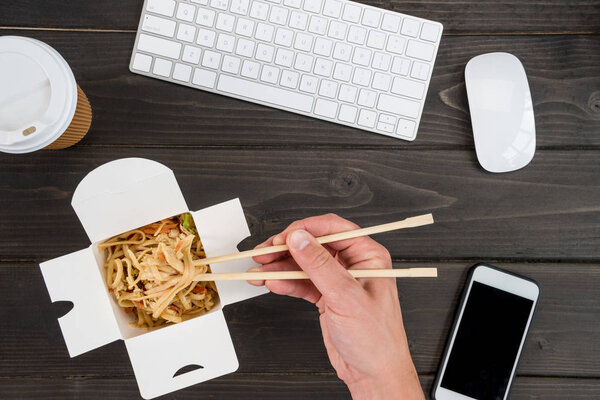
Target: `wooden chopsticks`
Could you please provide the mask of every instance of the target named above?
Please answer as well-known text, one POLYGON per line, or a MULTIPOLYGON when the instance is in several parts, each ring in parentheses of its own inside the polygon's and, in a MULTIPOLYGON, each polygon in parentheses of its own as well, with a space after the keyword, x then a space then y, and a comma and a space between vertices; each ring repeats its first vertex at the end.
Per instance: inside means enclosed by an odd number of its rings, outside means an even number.
MULTIPOLYGON (((317 237, 317 241, 322 244, 381 233, 401 229, 416 227, 434 223, 432 213, 418 216, 404 219, 400 221, 364 228, 317 237)), ((199 274, 194 277, 194 281, 248 280, 291 279, 305 279, 309 277, 302 271, 279 271, 275 272, 218 273, 199 274)), ((408 268, 406 269, 362 270, 348 270, 356 278, 377 277, 437 277, 437 268, 408 268)), ((193 261, 197 265, 206 265, 286 251, 289 249, 286 244, 250 250, 221 256, 202 259, 193 261)))

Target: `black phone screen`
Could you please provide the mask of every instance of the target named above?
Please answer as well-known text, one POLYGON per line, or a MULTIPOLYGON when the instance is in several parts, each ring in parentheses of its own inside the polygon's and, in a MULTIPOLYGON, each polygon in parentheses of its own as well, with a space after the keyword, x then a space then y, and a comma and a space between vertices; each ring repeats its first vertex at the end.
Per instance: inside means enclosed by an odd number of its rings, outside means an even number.
POLYGON ((442 387, 479 400, 498 400, 504 398, 511 374, 533 305, 533 301, 475 281, 472 285, 448 360, 444 375, 441 382, 442 387))

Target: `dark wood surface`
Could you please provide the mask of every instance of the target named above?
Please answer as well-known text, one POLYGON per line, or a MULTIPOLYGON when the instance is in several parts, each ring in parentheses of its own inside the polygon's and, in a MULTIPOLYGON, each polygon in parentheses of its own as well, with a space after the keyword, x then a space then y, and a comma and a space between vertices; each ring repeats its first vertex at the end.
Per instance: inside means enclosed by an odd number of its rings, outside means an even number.
MULTIPOLYGON (((247 249, 298 218, 332 211, 366 226, 432 210, 437 220, 435 225, 377 238, 389 248, 397 267, 434 265, 440 268, 439 279, 398 281, 406 328, 414 360, 427 393, 431 386, 467 271, 475 261, 488 261, 539 281, 542 295, 512 391, 512 399, 588 399, 600 397, 600 94, 600 1, 399 2, 371 0, 370 4, 443 22, 445 29, 417 140, 408 143, 130 74, 128 66, 142 1, 0 1, 0 33, 38 38, 54 46, 69 62, 95 113, 91 131, 79 145, 64 151, 42 151, 27 155, 0 155, 0 393, 0 399, 135 398, 139 394, 122 341, 69 360, 56 317, 65 312, 64 304, 51 305, 37 263, 84 247, 90 244, 69 203, 75 186, 88 171, 115 158, 136 156, 154 159, 173 168, 191 210, 236 197, 241 199, 253 235, 241 245, 247 249), (536 117, 538 148, 534 161, 523 170, 503 175, 487 174, 476 164, 463 76, 465 63, 474 55, 494 51, 510 51, 521 58, 528 74, 536 117)), ((241 364, 239 372, 171 394, 165 398, 305 398, 342 399, 350 396, 329 365, 320 336, 316 310, 304 302, 269 294, 224 309, 241 364)))

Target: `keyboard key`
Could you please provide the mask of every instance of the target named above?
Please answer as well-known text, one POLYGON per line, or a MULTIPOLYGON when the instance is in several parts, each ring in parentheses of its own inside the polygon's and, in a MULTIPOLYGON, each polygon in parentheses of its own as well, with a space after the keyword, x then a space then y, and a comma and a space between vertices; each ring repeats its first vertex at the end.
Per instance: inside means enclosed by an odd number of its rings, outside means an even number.
POLYGON ((300 91, 306 92, 309 93, 316 93, 318 84, 318 78, 308 75, 303 75, 300 82, 300 91))
POLYGON ((208 27, 212 27, 213 26, 216 15, 215 11, 206 8, 200 7, 198 13, 196 20, 196 23, 200 25, 208 27))
POLYGON ((208 5, 208 0, 191 0, 192 3, 203 5, 208 5))
POLYGON ((242 97, 248 98, 259 101, 285 107, 308 113, 311 111, 313 103, 313 97, 272 86, 262 84, 226 75, 221 75, 216 89, 242 97))
POLYGON ((275 44, 282 46, 290 47, 292 44, 294 32, 290 30, 286 29, 280 27, 279 29, 278 27, 275 36, 275 44))
POLYGON ((228 32, 232 32, 233 30, 234 25, 235 21, 235 17, 229 14, 219 13, 217 18, 216 27, 218 29, 223 30, 228 32))
POLYGON ((431 44, 409 40, 406 51, 407 56, 419 59, 426 61, 432 61, 435 49, 435 46, 431 44))
POLYGON ((234 49, 235 39, 235 37, 230 35, 220 33, 218 37, 216 47, 216 49, 222 51, 231 53, 234 49))
POLYGON ((339 100, 351 103, 355 102, 358 90, 355 86, 353 86, 342 84, 340 87, 340 89, 338 97, 339 100))
POLYGON ((413 121, 404 119, 399 119, 399 121, 396 133, 397 134, 401 136, 408 137, 413 137, 416 125, 417 124, 413 121))
POLYGON ((391 78, 389 75, 378 72, 377 71, 374 75, 372 85, 373 88, 379 90, 384 91, 388 91, 391 83, 391 78))
POLYGON ((394 33, 398 32, 400 25, 401 19, 398 15, 390 14, 386 13, 383 18, 381 28, 386 31, 394 33))
POLYGON ((441 28, 437 25, 429 23, 424 23, 421 32, 420 38, 427 41, 433 42, 437 42, 439 37, 440 29, 441 28))
POLYGON ((241 62, 242 61, 238 58, 230 55, 225 55, 223 58, 222 71, 234 74, 238 74, 241 62))
POLYGON ((354 123, 356 119, 357 109, 358 108, 354 107, 344 104, 343 103, 340 107, 340 111, 338 116, 338 120, 350 123, 354 123))
POLYGON ((178 7, 177 12, 176 18, 187 22, 191 22, 194 21, 195 11, 196 13, 196 7, 193 5, 185 3, 179 3, 178 7))
POLYGON ((314 13, 319 13, 321 9, 322 5, 322 0, 305 0, 303 9, 306 11, 314 13))
POLYGON ((317 37, 315 41, 315 45, 313 51, 315 54, 323 56, 328 57, 330 56, 332 51, 333 43, 332 41, 321 37, 317 37))
POLYGON ((152 36, 145 34, 140 34, 139 37, 137 47, 141 51, 166 57, 175 59, 179 59, 180 54, 182 45, 180 43, 152 36))
POLYGON ((388 124, 395 125, 397 120, 398 119, 394 116, 386 114, 380 114, 379 117, 379 122, 387 123, 388 124))
POLYGON ((332 76, 331 75, 333 67, 333 62, 329 60, 321 58, 317 58, 316 63, 315 61, 314 74, 326 77, 332 76))
POLYGON ((385 33, 375 31, 371 30, 368 36, 367 42, 367 46, 370 47, 377 49, 381 49, 380 50, 384 48, 386 36, 385 33))
POLYGON ((422 99, 425 91, 425 85, 422 83, 399 77, 394 77, 393 84, 391 90, 392 93, 414 98, 417 99, 422 99))
POLYGON ((363 28, 354 25, 350 27, 347 40, 351 43, 362 45, 365 43, 365 39, 367 34, 367 30, 363 28))
POLYGON ((272 40, 274 33, 274 27, 271 25, 266 24, 262 23, 258 23, 255 35, 255 38, 259 40, 269 42, 272 40))
POLYGON ((255 42, 251 40, 240 38, 238 41, 236 49, 236 54, 239 55, 246 57, 252 57, 254 53, 255 42))
POLYGON ((339 60, 348 62, 349 61, 351 56, 352 48, 350 45, 344 43, 338 42, 337 42, 334 47, 333 58, 339 60))
POLYGON ((414 61, 412 69, 411 72, 411 77, 421 80, 427 80, 429 76, 429 72, 430 68, 429 64, 414 61))
POLYGON ((286 25, 287 21, 288 14, 288 10, 285 8, 274 6, 271 10, 271 15, 270 13, 269 21, 275 24, 282 25, 286 25))
POLYGON ((386 49, 387 51, 396 54, 402 54, 404 50, 404 48, 406 41, 403 37, 393 35, 388 38, 388 41, 386 49))
POLYGON ((219 69, 220 62, 221 58, 221 54, 213 51, 207 50, 206 50, 202 58, 202 66, 213 69, 219 69))
POLYGON ((209 47, 213 47, 215 42, 216 33, 213 30, 199 29, 196 43, 202 46, 209 47))
POLYGON ((344 40, 346 36, 347 24, 341 22, 335 21, 331 21, 328 33, 328 36, 335 39, 340 40, 344 40))
POLYGON ((151 12, 170 17, 172 17, 174 14, 176 3, 174 0, 148 0, 146 10, 151 12))
POLYGON ((201 50, 200 48, 192 46, 186 45, 183 51, 182 60, 185 62, 194 64, 198 64, 200 60, 201 50))
POLYGON ((408 18, 404 18, 404 20, 402 24, 401 33, 404 35, 413 37, 417 38, 420 25, 419 21, 408 18))
POLYGON ((362 24, 370 27, 377 28, 379 25, 381 14, 380 12, 372 9, 368 8, 364 10, 362 21, 362 24))
POLYGON ((339 63, 336 63, 333 75, 333 78, 337 80, 348 82, 350 81, 352 72, 352 67, 349 65, 341 63, 337 62, 339 63))
POLYGON ((370 82, 371 75, 371 71, 369 70, 357 67, 354 71, 354 75, 352 81, 354 83, 358 85, 365 86, 369 86, 370 82))
POLYGON ((334 18, 339 18, 341 14, 342 4, 342 2, 337 0, 326 0, 325 3, 323 10, 323 15, 334 18))
POLYGON ((359 93, 358 101, 357 103, 362 106, 369 107, 371 108, 375 106, 375 104, 377 97, 377 93, 373 91, 362 89, 361 89, 359 93))
POLYGON ((241 36, 250 37, 252 37, 254 31, 254 27, 255 25, 254 21, 243 18, 239 18, 237 22, 235 33, 241 36))
POLYGON ((225 11, 228 9, 228 0, 210 0, 210 6, 217 9, 225 11))
POLYGON ((171 20, 166 19, 147 14, 143 18, 142 30, 163 36, 172 38, 175 32, 176 22, 171 20))
POLYGON ((134 59, 132 67, 133 69, 145 72, 149 72, 150 70, 151 65, 152 61, 152 57, 144 54, 139 53, 135 53, 134 59))
POLYGON ((242 69, 241 74, 242 76, 254 79, 257 79, 258 77, 259 72, 260 68, 260 64, 253 61, 247 60, 245 60, 242 65, 242 69))
POLYGON ((264 65, 262 71, 260 80, 265 82, 274 84, 278 82, 280 69, 276 67, 268 65, 264 65))
POLYGON ((408 74, 410 66, 411 61, 409 59, 398 57, 394 57, 392 65, 391 72, 397 74, 405 76, 408 74))
POLYGON ((252 4, 250 11, 250 16, 253 18, 262 20, 266 20, 267 18, 269 6, 268 4, 257 1, 253 1, 252 4))
POLYGON ((330 80, 323 79, 321 82, 319 90, 319 95, 321 96, 330 98, 335 99, 336 97, 338 84, 335 82, 330 80))
POLYGON ((184 64, 176 63, 173 73, 173 79, 178 80, 184 82, 189 82, 192 70, 192 67, 184 64))
POLYGON ((217 74, 212 71, 208 71, 203 69, 195 68, 192 83, 196 85, 205 87, 210 88, 214 88, 217 74))
POLYGON ((312 44, 313 36, 307 34, 301 33, 297 33, 294 48, 304 51, 310 51, 312 47, 312 44))
POLYGON ((232 0, 231 6, 230 9, 231 12, 240 15, 246 15, 248 11, 249 5, 249 0, 232 0))
POLYGON ((294 66, 295 69, 306 72, 310 72, 312 70, 313 58, 312 56, 300 53, 296 55, 296 60, 294 66))
POLYGON ((308 15, 304 13, 296 11, 292 11, 290 19, 289 24, 290 27, 295 29, 302 30, 306 29, 308 21, 308 15))
POLYGON ((342 15, 342 19, 348 22, 357 23, 360 21, 361 11, 362 13, 361 7, 357 5, 353 4, 346 3, 344 7, 344 10, 342 15))
POLYGON ((379 52, 375 52, 374 57, 373 55, 372 67, 379 70, 385 71, 389 70, 391 62, 391 56, 387 54, 379 52))
POLYGON ((410 100, 385 94, 381 94, 378 101, 377 106, 378 110, 394 114, 408 116, 406 117, 417 118, 419 113, 420 107, 420 103, 415 101, 410 100))
POLYGON ((294 52, 292 51, 281 48, 280 47, 277 51, 275 59, 275 64, 289 68, 292 67, 294 58, 294 52))
POLYGON ((280 85, 289 88, 294 89, 297 87, 299 78, 299 74, 297 72, 286 70, 285 69, 282 73, 281 78, 280 85))
POLYGON ((165 77, 169 77, 171 72, 172 66, 173 63, 171 61, 165 60, 161 58, 157 58, 154 63, 153 72, 156 76, 157 75, 165 77))
POLYGON ((395 126, 391 124, 383 122, 378 122, 377 125, 377 129, 383 131, 387 133, 394 133, 394 130, 395 126))
POLYGON ((274 47, 261 43, 259 44, 258 44, 256 53, 255 58, 260 61, 264 61, 265 62, 270 63, 273 61, 274 53, 274 47))
POLYGON ((369 66, 371 59, 371 54, 372 54, 371 50, 366 49, 362 48, 356 48, 352 59, 352 63, 364 66, 369 66))
POLYGON ((323 35, 326 33, 328 21, 327 19, 322 17, 312 15, 310 19, 309 28, 308 26, 308 31, 315 34, 323 35))
POLYGON ((196 27, 191 25, 181 23, 179 26, 177 35, 177 39, 191 43, 195 42, 194 41, 195 36, 196 32, 196 27))
POLYGON ((377 113, 375 112, 370 110, 362 109, 359 114, 359 117, 357 123, 358 125, 370 128, 374 128, 376 119, 377 113))
POLYGON ((303 0, 284 0, 284 2, 283 2, 285 6, 295 8, 300 8, 302 1, 303 0))
POLYGON ((328 118, 335 118, 337 113, 338 103, 331 101, 318 98, 315 105, 314 113, 328 118))

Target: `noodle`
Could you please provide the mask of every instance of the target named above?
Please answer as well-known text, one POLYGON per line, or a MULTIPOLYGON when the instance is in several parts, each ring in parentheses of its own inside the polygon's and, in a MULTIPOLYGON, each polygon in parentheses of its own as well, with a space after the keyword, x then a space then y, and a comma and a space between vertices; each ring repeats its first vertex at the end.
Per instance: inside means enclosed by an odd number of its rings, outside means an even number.
POLYGON ((218 296, 213 282, 196 282, 192 280, 196 274, 210 272, 209 266, 203 265, 196 265, 195 261, 206 257, 200 240, 196 233, 190 214, 182 214, 116 236, 98 245, 100 250, 105 250, 106 254, 105 268, 107 285, 116 298, 118 305, 134 316, 135 320, 131 325, 144 328, 160 326, 166 323, 179 323, 193 316, 204 313, 212 309, 218 296))

